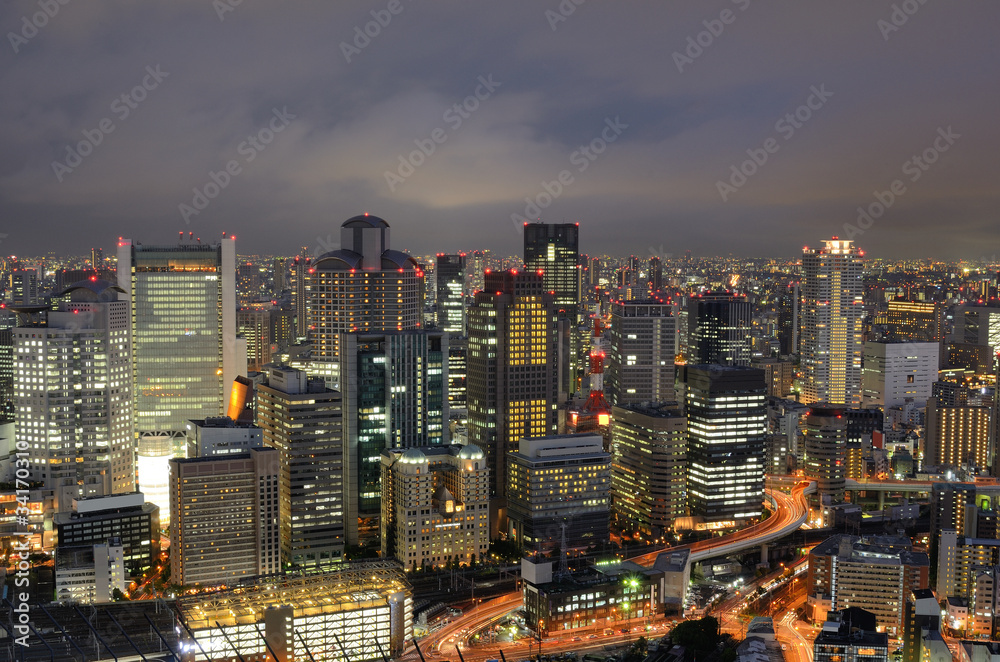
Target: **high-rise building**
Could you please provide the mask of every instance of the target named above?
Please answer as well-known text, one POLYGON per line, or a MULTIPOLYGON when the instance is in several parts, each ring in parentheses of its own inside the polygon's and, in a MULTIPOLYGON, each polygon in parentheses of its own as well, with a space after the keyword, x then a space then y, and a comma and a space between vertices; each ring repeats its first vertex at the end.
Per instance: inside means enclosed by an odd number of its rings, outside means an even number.
POLYGON ((675 400, 675 362, 677 351, 677 319, 673 316, 673 305, 653 300, 637 301, 616 301, 612 303, 609 333, 610 346, 605 383, 605 392, 610 405, 621 406, 643 402, 667 402, 675 400))
POLYGON ((15 374, 14 382, 17 440, 28 442, 31 479, 43 482, 46 489, 54 490, 59 510, 67 510, 72 499, 83 496, 100 496, 134 492, 136 466, 132 403, 132 349, 129 302, 122 289, 106 281, 81 281, 61 294, 64 300, 37 325, 13 329, 15 374))
POLYGON ((466 254, 437 254, 435 274, 436 278, 436 297, 437 327, 457 335, 465 335, 466 320, 465 316, 466 254))
POLYGON ((322 380, 309 378, 304 371, 284 367, 275 367, 270 370, 268 384, 257 387, 257 422, 264 432, 264 445, 280 452, 280 478, 276 497, 280 507, 282 565, 302 568, 328 565, 341 561, 345 544, 344 465, 344 446, 341 393, 326 388, 322 380))
POLYGON ((562 553, 602 546, 609 540, 611 475, 610 454, 604 451, 601 435, 581 434, 520 439, 517 450, 509 454, 508 489, 508 537, 527 552, 549 554, 558 548, 562 553))
POLYGON ((468 368, 467 395, 469 415, 469 440, 485 451, 489 468, 491 497, 505 498, 507 487, 507 455, 518 448, 519 441, 526 437, 543 437, 558 432, 557 377, 553 368, 556 358, 556 319, 551 298, 540 275, 535 272, 508 271, 485 273, 485 289, 477 294, 468 315, 468 368))
POLYGON ((663 284, 662 275, 663 277, 663 268, 661 258, 657 256, 650 257, 649 266, 649 289, 651 293, 655 293, 662 288, 663 284))
POLYGON ((184 585, 203 585, 232 584, 257 576, 276 574, 281 570, 281 542, 279 520, 279 493, 280 453, 272 448, 255 448, 245 453, 184 459, 170 459, 170 488, 173 516, 170 531, 171 581, 184 585))
POLYGON ((1000 350, 1000 306, 995 301, 984 304, 976 303, 963 305, 954 312, 954 330, 950 337, 955 342, 969 345, 990 346, 994 354, 1000 350))
MULTIPOLYGON (((132 323, 135 427, 140 447, 159 438, 170 438, 176 456, 183 457, 186 448, 185 431, 188 420, 215 417, 224 413, 230 386, 237 376, 246 375, 246 345, 236 334, 235 237, 225 237, 217 244, 185 243, 172 246, 146 246, 126 238, 118 242, 118 285, 130 296, 133 303, 132 323)), ((169 504, 157 504, 168 511, 169 504)))
POLYGON ((263 431, 257 426, 251 423, 235 421, 227 416, 208 419, 190 421, 188 427, 189 446, 187 456, 191 458, 198 457, 221 456, 244 453, 253 448, 263 447, 263 431))
POLYGON ((94 270, 99 269, 103 266, 104 260, 104 252, 103 248, 91 248, 91 265, 94 270))
POLYGON ((543 275, 545 290, 553 293, 553 305, 558 316, 569 318, 575 325, 581 299, 581 276, 579 246, 579 223, 558 224, 528 223, 524 225, 524 263, 527 270, 534 271, 541 271, 543 275))
POLYGON ((990 447, 990 434, 991 406, 967 406, 948 407, 939 404, 935 398, 927 399, 926 413, 924 467, 952 467, 973 466, 977 468, 988 468, 992 466, 993 451, 990 447))
POLYGON ((288 288, 288 274, 287 259, 283 257, 277 257, 273 259, 272 268, 272 296, 276 299, 281 297, 283 292, 288 288))
POLYGON ((485 455, 476 445, 384 449, 381 454, 381 465, 383 492, 381 502, 381 557, 397 559, 405 569, 443 566, 450 562, 471 563, 483 559, 489 547, 489 505, 488 472, 485 455))
POLYGON ((834 238, 824 241, 824 248, 804 250, 802 261, 803 270, 800 343, 801 363, 804 374, 801 401, 807 404, 819 402, 860 406, 861 400, 862 323, 863 309, 862 253, 851 241, 834 238))
POLYGON ((13 422, 15 409, 14 400, 14 339, 13 330, 17 323, 16 315, 11 311, 4 309, 0 309, 0 425, 13 422))
POLYGON ((292 266, 293 277, 292 286, 292 306, 294 311, 296 323, 296 338, 306 338, 309 327, 309 292, 311 275, 314 271, 312 260, 309 256, 307 247, 303 247, 300 253, 294 260, 292 266))
POLYGON ((745 295, 726 293, 707 293, 691 297, 688 303, 688 349, 687 362, 694 364, 749 365, 751 354, 751 330, 753 307, 745 295))
POLYGON ((943 338, 945 304, 938 302, 928 302, 895 298, 888 301, 886 311, 875 316, 875 325, 885 325, 890 336, 900 341, 923 342, 940 342, 943 338))
POLYGON ((239 306, 246 306, 251 302, 260 300, 265 295, 264 286, 264 282, 265 274, 263 269, 250 261, 241 261, 237 267, 237 301, 239 306))
POLYGON ((466 409, 467 403, 468 337, 450 336, 448 344, 448 387, 446 391, 450 410, 466 409))
POLYGON ((384 449, 432 446, 446 443, 449 418, 447 358, 449 353, 448 333, 435 329, 422 330, 343 334, 339 338, 341 353, 345 466, 344 476, 345 516, 347 543, 352 545, 377 540, 379 533, 378 519, 381 511, 381 453, 384 449))
POLYGON ((886 343, 869 341, 864 344, 862 367, 862 402, 867 407, 879 407, 886 409, 902 405, 908 400, 922 407, 932 395, 933 385, 938 378, 940 344, 936 342, 908 342, 886 343))
POLYGON ((340 335, 350 333, 375 333, 416 329, 423 327, 423 304, 424 272, 418 263, 407 254, 390 248, 390 226, 385 220, 366 214, 349 219, 341 226, 341 248, 324 254, 314 261, 307 289, 313 364, 311 373, 323 377, 330 386, 339 386, 340 335))
POLYGON ((686 481, 687 419, 675 402, 668 405, 634 405, 613 408, 611 485, 612 493, 612 508, 619 528, 637 531, 647 537, 658 538, 673 530, 674 520, 686 515, 687 504, 686 481))
POLYGON ((785 361, 775 358, 765 358, 752 361, 751 366, 764 370, 768 396, 778 398, 786 398, 791 394, 794 377, 794 363, 790 361, 785 361))
POLYGON ((15 270, 10 273, 7 294, 8 301, 15 306, 32 305, 39 303, 40 295, 38 279, 38 272, 33 270, 15 270))
POLYGON ((246 342, 247 352, 247 370, 252 371, 261 371, 265 365, 271 362, 272 354, 272 310, 257 308, 242 308, 237 311, 237 324, 238 332, 243 335, 246 342))
POLYGON ((759 517, 763 513, 765 445, 767 424, 764 375, 762 370, 738 366, 704 365, 687 365, 680 368, 680 381, 684 382, 688 431, 688 501, 691 515, 704 518, 708 522, 739 522, 759 517))
POLYGON ((846 452, 847 440, 847 420, 845 416, 845 408, 841 405, 829 405, 822 403, 812 403, 805 417, 803 431, 805 454, 805 474, 817 483, 817 493, 821 499, 828 498, 831 503, 838 503, 843 501, 846 482, 847 458, 846 452))

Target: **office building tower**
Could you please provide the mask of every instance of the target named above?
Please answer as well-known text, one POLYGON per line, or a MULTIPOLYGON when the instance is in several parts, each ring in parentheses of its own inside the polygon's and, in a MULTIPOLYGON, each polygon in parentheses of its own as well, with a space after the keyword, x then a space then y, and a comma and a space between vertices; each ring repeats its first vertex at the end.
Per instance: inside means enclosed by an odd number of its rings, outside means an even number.
POLYGON ((94 270, 99 269, 103 266, 104 260, 104 252, 103 248, 91 248, 91 265, 94 270))
MULTIPOLYGON (((246 374, 246 342, 236 335, 235 237, 225 237, 217 244, 185 243, 173 246, 146 246, 125 238, 118 242, 118 285, 130 296, 133 303, 132 323, 135 427, 140 447, 156 438, 169 438, 174 445, 174 455, 183 457, 186 445, 185 431, 188 420, 219 416, 224 412, 229 386, 237 376, 246 374)), ((158 504, 167 509, 169 504, 158 504)))
POLYGON ((262 371, 264 366, 272 362, 272 311, 268 309, 254 308, 241 308, 236 312, 238 332, 245 338, 247 350, 247 370, 255 372, 262 371))
POLYGON ((231 455, 245 453, 254 448, 263 447, 263 429, 249 422, 235 421, 227 416, 189 421, 187 430, 189 442, 187 458, 231 455))
POLYGON ((350 333, 376 333, 417 329, 423 327, 423 304, 424 272, 416 261, 405 253, 390 249, 390 226, 384 219, 365 214, 345 221, 341 228, 341 249, 326 253, 315 260, 310 274, 308 295, 313 364, 311 374, 323 377, 330 386, 339 386, 340 335, 350 333))
POLYGON ((13 422, 15 409, 14 400, 14 335, 13 330, 17 323, 16 315, 11 311, 4 309, 0 309, 0 425, 13 422))
POLYGON ((687 361, 692 364, 749 365, 751 352, 751 328, 753 308, 746 295, 726 293, 707 293, 691 297, 688 302, 688 350, 687 361))
POLYGON ((649 288, 651 293, 655 293, 661 289, 663 285, 663 269, 662 260, 657 256, 650 257, 649 266, 649 288))
POLYGON ((123 549, 118 539, 112 538, 108 542, 84 546, 66 547, 57 548, 54 562, 56 591, 56 600, 61 602, 87 605, 109 603, 115 600, 116 593, 122 595, 126 593, 129 585, 123 557, 123 549))
POLYGON ((281 543, 279 519, 279 497, 280 453, 272 448, 256 448, 241 454, 170 460, 170 489, 173 514, 170 536, 171 581, 184 585, 231 585, 251 577, 276 574, 281 570, 281 543))
POLYGON ((613 408, 611 483, 613 512, 619 529, 639 532, 645 538, 659 538, 672 532, 675 519, 686 515, 687 502, 686 481, 687 421, 677 403, 663 404, 632 405, 613 408))
POLYGON ((527 437, 543 437, 557 432, 557 378, 553 367, 556 355, 556 316, 542 278, 536 272, 511 271, 485 273, 485 290, 477 293, 468 315, 468 373, 467 388, 469 442, 479 445, 486 454, 489 468, 491 497, 506 498, 507 479, 506 462, 508 453, 517 449, 520 439, 527 437))
POLYGON ((934 382, 938 380, 939 355, 940 345, 936 342, 904 342, 890 343, 869 341, 864 343, 862 367, 862 404, 867 407, 879 407, 883 410, 902 405, 908 400, 919 406, 923 406, 931 396, 934 382))
POLYGON ((1000 350, 1000 306, 995 302, 988 302, 984 304, 978 303, 967 304, 959 307, 954 314, 954 331, 949 337, 953 342, 967 345, 990 346, 993 354, 1000 350))
POLYGON ((436 297, 437 327, 457 335, 465 335, 466 320, 465 315, 466 254, 437 254, 435 274, 436 278, 436 297))
POLYGON ((940 342, 943 338, 945 305, 940 302, 929 302, 903 299, 898 297, 887 301, 887 310, 876 315, 875 324, 884 326, 889 337, 898 341, 921 342, 940 342))
POLYGON ((448 358, 447 362, 448 372, 448 386, 446 390, 450 410, 458 410, 467 408, 467 377, 468 355, 468 337, 450 336, 448 343, 448 358))
POLYGON ((102 544, 113 538, 119 539, 123 548, 124 565, 130 573, 147 570, 155 565, 160 553, 160 529, 159 508, 153 503, 148 502, 140 491, 129 494, 84 498, 74 500, 69 511, 53 514, 53 521, 57 547, 102 544))
POLYGON ((992 466, 993 452, 990 446, 991 406, 968 406, 948 407, 939 404, 934 397, 927 400, 926 413, 924 467, 972 467, 984 469, 992 466))
POLYGON ((763 510, 766 419, 764 371, 740 366, 700 365, 687 365, 680 368, 679 379, 684 383, 688 432, 688 501, 691 515, 709 522, 739 522, 759 517, 763 510))
POLYGON ((675 399, 675 361, 678 350, 677 337, 677 318, 673 317, 673 305, 652 300, 640 301, 612 301, 609 333, 609 348, 605 386, 606 397, 612 406, 623 406, 643 402, 669 402, 675 399))
POLYGON ((488 471, 484 452, 472 444, 464 446, 440 446, 386 449, 381 452, 381 480, 383 488, 381 503, 381 558, 394 558, 410 571, 424 567, 440 567, 452 562, 470 564, 483 559, 489 547, 489 504, 488 471))
POLYGON ((292 305, 296 322, 296 338, 306 338, 309 327, 309 292, 311 276, 314 271, 307 247, 302 247, 300 254, 294 260, 292 266, 292 305))
POLYGON ((249 261, 241 261, 237 267, 237 302, 239 306, 246 306, 251 302, 260 300, 265 295, 264 288, 264 273, 261 267, 249 261))
POLYGON ((794 377, 794 362, 772 358, 764 358, 752 361, 751 366, 763 370, 765 374, 765 380, 767 387, 768 397, 785 398, 791 396, 794 377))
POLYGON ((276 299, 281 298, 282 294, 288 287, 288 274, 287 259, 283 257, 278 257, 273 259, 272 266, 272 296, 276 299))
POLYGON ((833 620, 825 621, 813 644, 813 654, 812 659, 816 662, 889 662, 889 634, 876 630, 878 621, 874 613, 858 608, 849 608, 833 615, 833 620))
POLYGON ((98 280, 79 283, 61 294, 64 300, 38 324, 13 329, 15 375, 14 380, 17 439, 28 443, 31 477, 55 492, 58 510, 68 509, 72 498, 128 493, 136 491, 132 401, 130 307, 120 287, 98 280))
POLYGON ((353 545, 377 540, 379 536, 381 453, 384 449, 439 445, 446 443, 449 417, 447 360, 449 352, 448 333, 434 329, 376 333, 342 334, 338 341, 341 351, 344 439, 344 502, 347 543, 353 545))
POLYGON ((832 503, 839 503, 843 501, 846 482, 847 457, 846 453, 847 439, 847 423, 844 406, 815 403, 810 405, 804 421, 805 475, 817 482, 817 493, 821 501, 828 500, 832 503))
POLYGON ((290 575, 279 581, 268 578, 208 594, 180 597, 175 608, 184 629, 195 641, 186 644, 194 651, 211 651, 211 660, 328 660, 340 658, 354 662, 382 662, 386 657, 399 658, 413 635, 413 593, 401 568, 393 561, 371 561, 340 565, 335 571, 318 574, 290 575))
POLYGON ((484 288, 484 276, 485 272, 488 268, 489 256, 489 251, 476 250, 467 255, 468 272, 468 282, 466 291, 471 295, 484 288))
POLYGON ((7 301, 14 306, 28 306, 40 303, 40 297, 38 272, 33 270, 14 270, 10 273, 7 292, 7 301))
POLYGON ((929 559, 926 552, 913 550, 910 540, 904 536, 877 536, 865 538, 847 535, 836 535, 815 546, 809 553, 807 583, 808 604, 814 609, 813 618, 820 617, 826 606, 831 612, 855 607, 874 613, 879 628, 894 637, 902 635, 905 602, 911 591, 928 588, 929 576, 929 559))
POLYGON ((579 435, 560 435, 520 439, 517 450, 509 455, 507 537, 528 553, 552 554, 556 550, 565 553, 603 547, 609 540, 611 474, 610 454, 604 451, 601 435, 583 434, 579 435))
POLYGON ((304 371, 283 367, 273 367, 269 373, 268 383, 257 388, 257 423, 264 431, 263 444, 280 452, 280 477, 277 497, 280 507, 282 565, 304 568, 323 567, 341 561, 345 543, 345 472, 342 406, 341 393, 325 388, 322 380, 309 378, 304 371))
POLYGON ((858 406, 861 402, 862 322, 863 311, 862 253, 851 241, 834 239, 824 241, 824 248, 804 250, 802 261, 803 269, 800 344, 801 364, 804 375, 800 400, 806 404, 820 402, 858 406))
POLYGON ((800 295, 800 282, 789 282, 787 287, 781 294, 777 302, 779 347, 781 355, 796 355, 799 350, 799 317, 800 295))
POLYGON ((557 224, 529 223, 524 225, 524 264, 528 271, 541 271, 543 276, 545 291, 553 293, 553 304, 557 315, 570 319, 573 324, 577 324, 581 297, 581 276, 579 246, 579 223, 557 224))

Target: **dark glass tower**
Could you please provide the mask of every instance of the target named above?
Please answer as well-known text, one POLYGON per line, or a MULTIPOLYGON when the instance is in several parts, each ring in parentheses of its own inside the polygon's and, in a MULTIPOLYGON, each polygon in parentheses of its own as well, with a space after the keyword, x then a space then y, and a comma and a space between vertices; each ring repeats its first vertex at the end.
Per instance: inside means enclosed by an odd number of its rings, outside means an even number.
POLYGON ((527 269, 533 271, 542 271, 545 290, 552 293, 555 310, 560 317, 567 317, 575 323, 581 298, 581 275, 579 249, 579 224, 553 224, 533 223, 524 225, 524 261, 527 269))
POLYGON ((466 269, 466 254, 438 254, 436 261, 436 315, 438 328, 459 335, 465 335, 465 291, 466 269))
POLYGON ((688 362, 694 364, 749 365, 751 354, 751 339, 752 306, 746 296, 726 293, 709 293, 691 298, 688 305, 689 351, 688 362))

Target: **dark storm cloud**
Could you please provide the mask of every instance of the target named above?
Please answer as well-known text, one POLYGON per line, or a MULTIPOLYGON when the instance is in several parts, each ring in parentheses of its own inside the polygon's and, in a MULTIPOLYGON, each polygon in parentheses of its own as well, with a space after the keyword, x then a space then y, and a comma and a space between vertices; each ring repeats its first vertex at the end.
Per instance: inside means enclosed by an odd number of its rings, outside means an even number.
POLYGON ((956 257, 1000 254, 997 244, 996 123, 1000 92, 995 84, 997 4, 978 2, 851 0, 835 3, 747 0, 585 3, 563 18, 556 1, 440 2, 401 0, 388 15, 389 2, 269 2, 246 0, 219 15, 220 0, 184 0, 170 3, 66 2, 28 39, 23 19, 41 12, 38 0, 0 3, 0 145, 0 252, 76 251, 126 235, 148 243, 171 240, 182 228, 208 238, 224 230, 238 234, 241 252, 292 252, 333 235, 342 220, 362 210, 382 215, 393 224, 395 245, 419 252, 481 247, 514 253, 521 240, 512 221, 565 170, 574 178, 542 212, 543 220, 581 222, 584 250, 591 252, 789 255, 856 222, 857 210, 903 175, 904 163, 932 146, 939 127, 962 135, 857 239, 871 254, 956 257), (718 186, 771 137, 779 147, 725 202, 718 186), (570 160, 615 118, 629 127, 582 171, 570 160), (776 125, 821 86, 833 93, 790 137, 776 125), (195 216, 181 213, 214 184, 221 190, 195 216), (102 140, 76 163, 68 150, 86 137, 102 140), (412 172, 401 166, 421 144, 434 150, 412 172), (491 77, 499 86, 469 107, 481 77, 491 77), (295 118, 269 136, 267 131, 276 111, 295 118), (375 37, 354 39, 375 17, 384 21, 375 37), (152 84, 147 66, 168 74, 152 84), (385 172, 406 175, 391 187, 385 172), (234 161, 237 174, 220 175, 234 161))

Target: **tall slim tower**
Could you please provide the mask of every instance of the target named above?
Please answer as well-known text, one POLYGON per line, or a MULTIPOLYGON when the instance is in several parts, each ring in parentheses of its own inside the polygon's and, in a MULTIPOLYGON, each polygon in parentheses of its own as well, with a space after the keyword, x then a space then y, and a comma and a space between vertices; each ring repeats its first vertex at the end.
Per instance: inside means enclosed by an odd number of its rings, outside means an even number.
POLYGON ((307 247, 302 247, 300 254, 294 259, 292 268, 293 276, 292 301, 296 319, 296 338, 306 337, 309 323, 308 308, 308 293, 310 276, 312 268, 311 264, 312 260, 309 256, 307 247))
POLYGON ((61 301, 57 311, 48 311, 46 320, 35 326, 16 327, 13 331, 15 361, 18 366, 14 380, 17 440, 28 442, 31 479, 43 482, 46 489, 54 490, 59 510, 68 511, 74 498, 135 492, 135 448, 133 434, 130 313, 129 301, 120 287, 96 279, 75 284, 60 295, 69 299, 61 301))
POLYGON ((468 385, 469 440, 484 450, 490 470, 491 515, 504 505, 507 483, 507 453, 517 450, 521 438, 546 436, 557 433, 557 377, 553 368, 556 354, 556 320, 551 297, 540 274, 535 272, 513 271, 485 273, 485 289, 477 294, 469 313, 468 385))
POLYGON ((326 253, 315 260, 309 278, 308 296, 309 300, 310 337, 313 344, 313 361, 311 373, 323 377, 331 387, 340 385, 340 361, 339 335, 346 333, 372 333, 418 329, 423 326, 423 307, 424 273, 419 264, 406 253, 390 249, 390 226, 385 220, 366 214, 347 219, 341 227, 341 249, 326 253))
POLYGON ((326 388, 320 379, 309 379, 305 372, 281 366, 270 371, 268 384, 257 388, 257 424, 262 428, 264 445, 280 452, 280 472, 277 497, 280 513, 282 564, 299 567, 324 567, 341 561, 345 543, 343 429, 341 393, 326 388))
MULTIPOLYGON (((145 441, 157 445, 154 439, 171 438, 177 457, 186 455, 185 434, 188 420, 216 417, 224 413, 230 386, 236 377, 246 375, 246 341, 236 336, 236 292, 235 237, 229 236, 214 244, 194 242, 170 246, 147 246, 122 238, 118 244, 118 285, 132 298, 133 306, 132 321, 135 421, 141 455, 145 441)), ((159 504, 162 514, 169 512, 169 504, 159 504)))
POLYGON ((824 241, 824 248, 805 249, 802 260, 801 355, 801 363, 804 374, 801 399, 805 403, 824 402, 858 407, 861 402, 862 321, 863 307, 862 252, 849 240, 834 239, 824 241))
POLYGON ((526 268, 531 271, 542 271, 546 291, 553 292, 553 304, 559 317, 566 317, 576 324, 581 298, 581 274, 579 250, 579 223, 557 224, 529 223, 524 226, 524 260, 526 268))
POLYGON ((685 365, 680 372, 686 387, 686 409, 689 437, 687 453, 688 467, 688 495, 691 515, 704 517, 706 521, 745 521, 762 515, 764 490, 765 446, 767 416, 765 399, 766 389, 763 370, 736 366, 706 365, 685 365))
POLYGON ((846 455, 847 433, 847 422, 844 406, 815 403, 808 409, 803 430, 805 453, 806 475, 817 482, 817 493, 821 502, 827 500, 832 503, 843 502, 847 466, 846 455))

